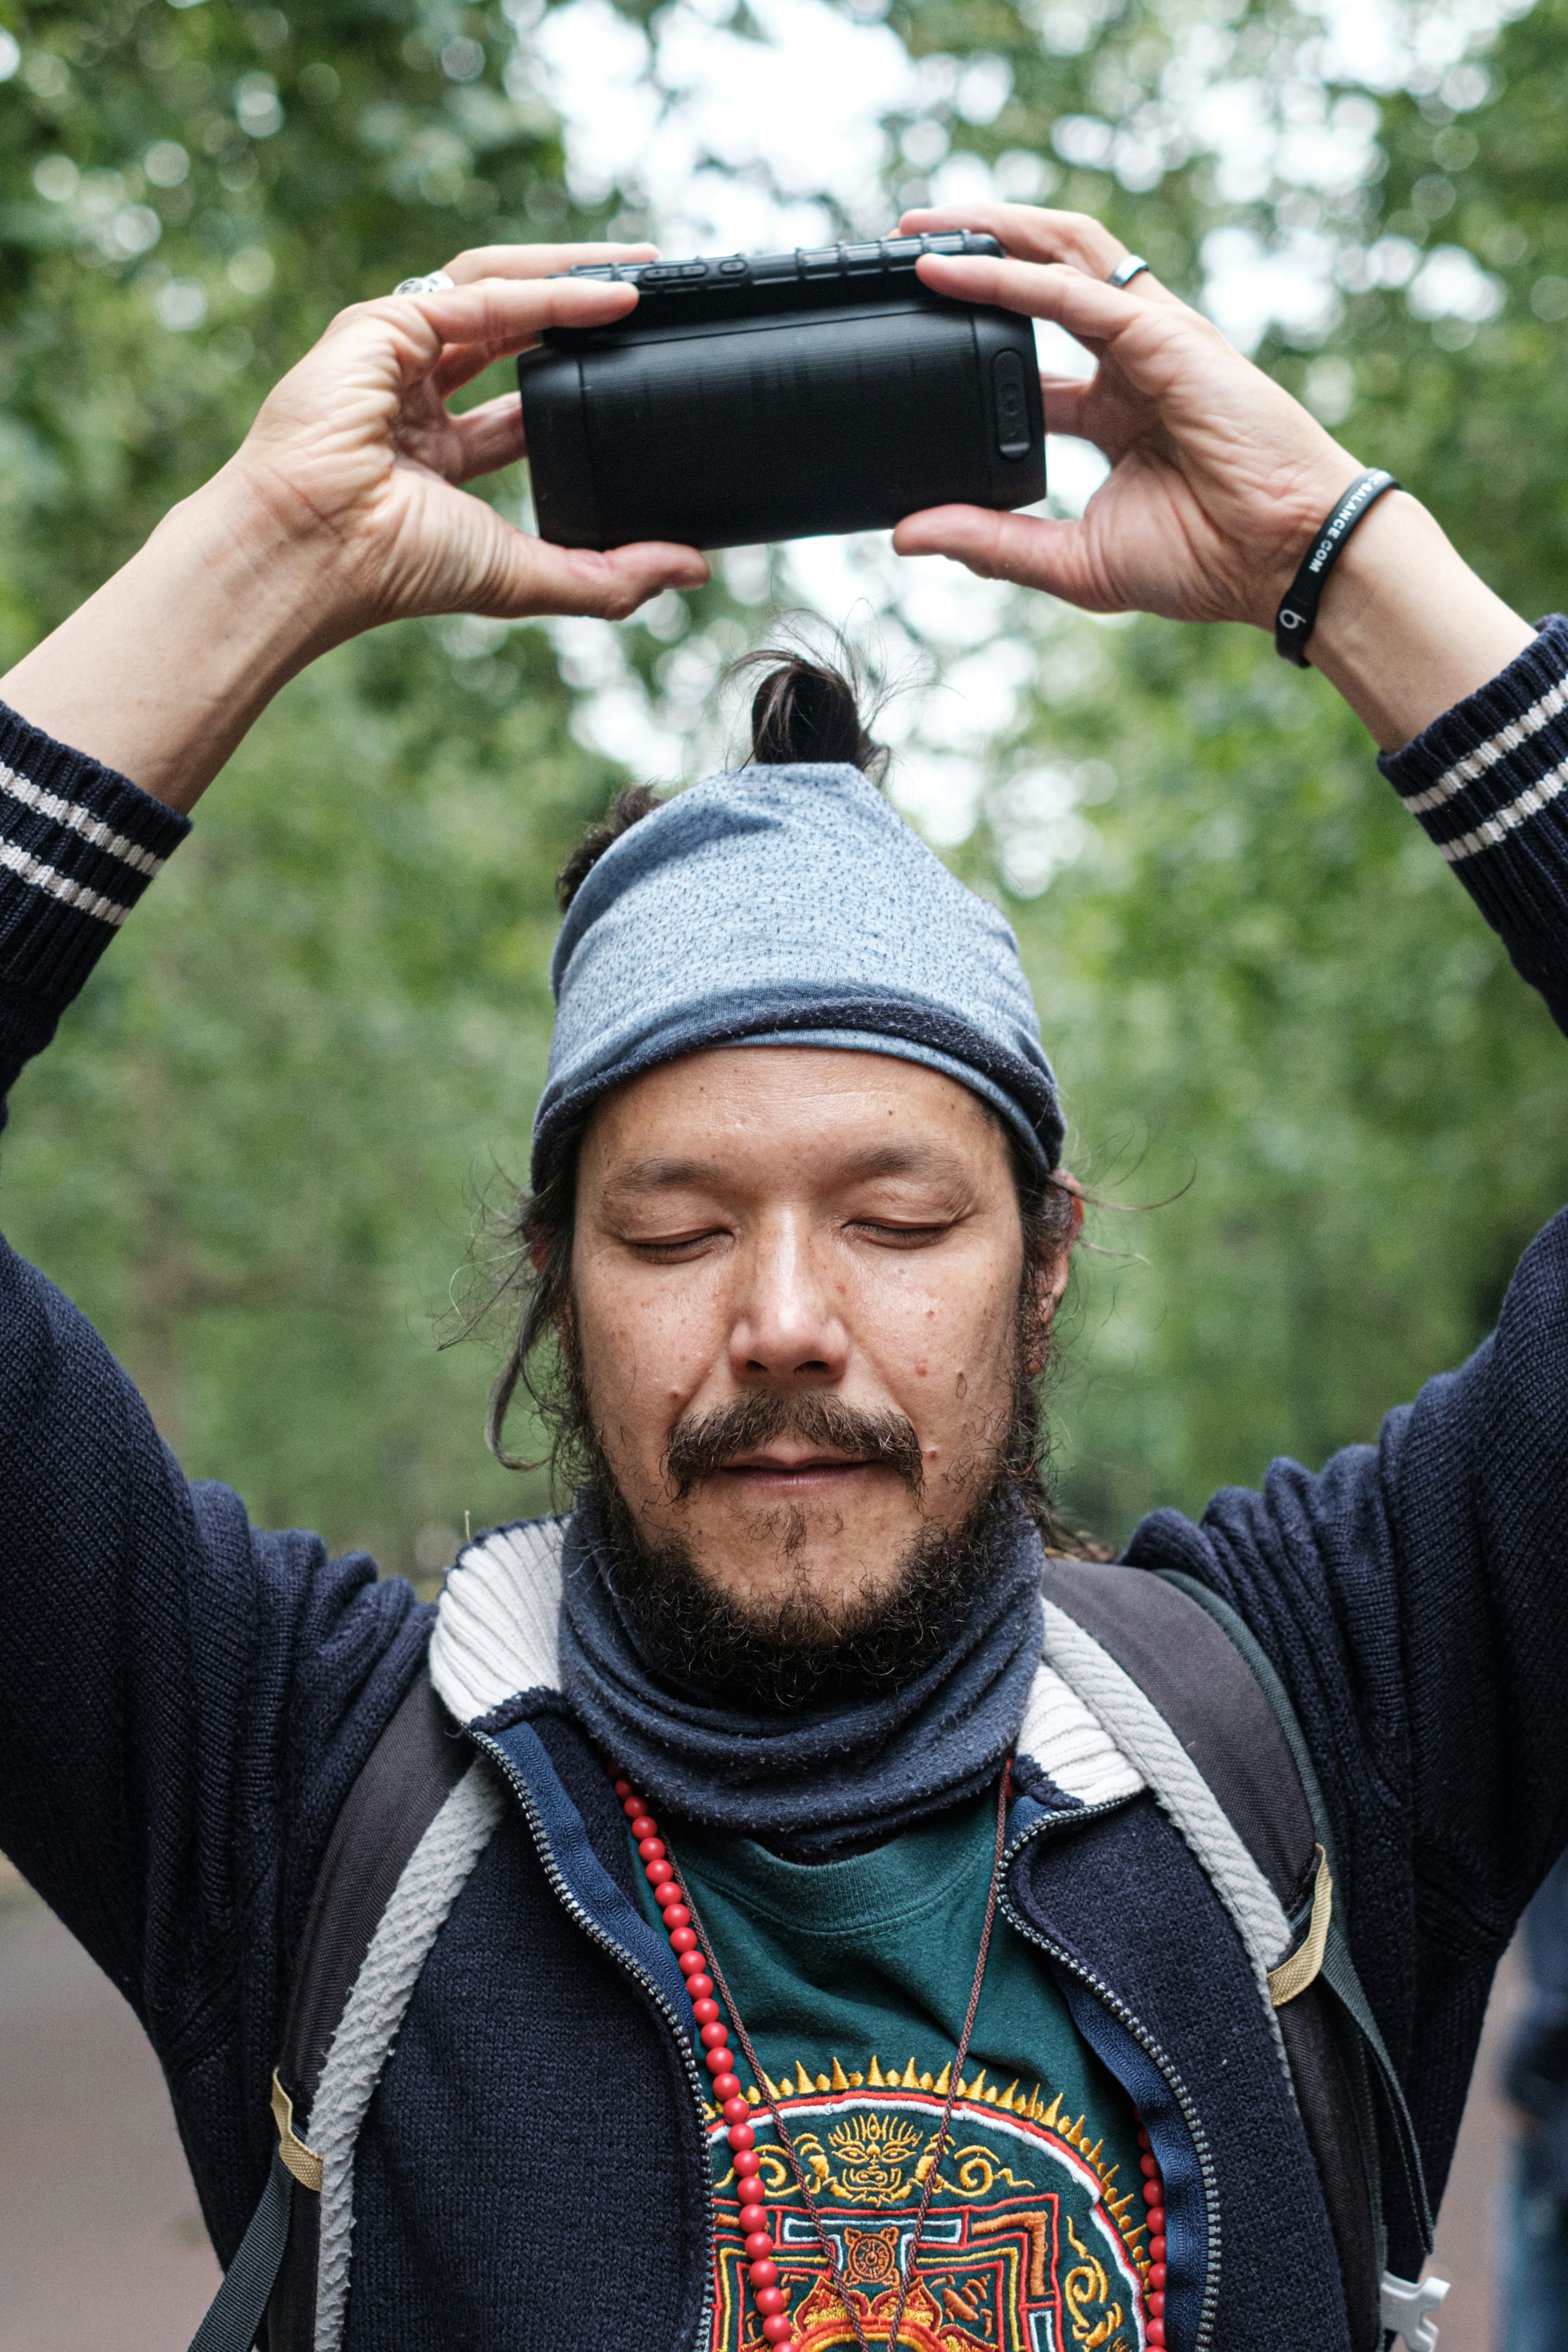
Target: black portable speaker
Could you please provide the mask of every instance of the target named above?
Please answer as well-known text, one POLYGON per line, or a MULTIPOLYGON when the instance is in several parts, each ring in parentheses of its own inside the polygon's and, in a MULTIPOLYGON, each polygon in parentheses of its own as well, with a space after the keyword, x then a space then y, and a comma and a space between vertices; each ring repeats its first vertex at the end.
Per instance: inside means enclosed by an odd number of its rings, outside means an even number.
POLYGON ((519 359, 519 379, 538 529, 547 541, 597 550, 652 539, 710 548, 892 526, 905 514, 949 501, 1010 509, 1041 499, 1045 487, 1043 422, 1031 321, 1009 311, 955 301, 926 289, 915 272, 921 253, 1000 253, 989 236, 953 232, 768 255, 579 268, 571 275, 636 282, 641 299, 629 319, 600 329, 549 331, 542 348, 519 359))

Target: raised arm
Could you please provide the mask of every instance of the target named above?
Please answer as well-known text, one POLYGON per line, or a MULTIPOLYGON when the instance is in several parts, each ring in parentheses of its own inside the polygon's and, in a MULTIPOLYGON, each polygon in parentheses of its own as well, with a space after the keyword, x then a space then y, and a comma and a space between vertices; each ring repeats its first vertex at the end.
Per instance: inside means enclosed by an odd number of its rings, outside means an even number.
POLYGON ((534 246, 480 248, 450 263, 451 290, 380 299, 347 310, 268 396, 239 451, 212 481, 169 513, 140 552, 65 624, 0 679, 0 699, 37 728, 131 781, 173 811, 187 813, 279 687, 323 651, 381 623, 410 615, 460 612, 510 618, 557 612, 621 617, 668 585, 697 585, 707 568, 694 550, 649 543, 602 553, 559 549, 520 531, 460 486, 527 454, 515 392, 455 418, 444 404, 491 362, 534 344, 548 326, 602 323, 634 306, 632 287, 554 277, 578 259, 635 257, 649 247, 534 246))
MULTIPOLYGON (((1434 2196, 1441 2194, 1494 1964, 1568 1825, 1568 1213, 1561 1213, 1523 1255, 1493 1334, 1464 1367, 1429 1381, 1412 1405, 1389 1414, 1376 1446, 1350 1446, 1317 1472, 1277 1461, 1257 1492, 1221 1490, 1196 1526, 1171 1510, 1154 1513, 1127 1547, 1134 1564, 1185 1571, 1219 1592, 1249 1623, 1289 1688, 1317 1766, 1336 1842, 1335 1905, 1412 2106, 1434 2196)), ((1080 521, 1048 521, 949 507, 908 519, 896 537, 905 553, 937 552, 1098 611, 1136 608, 1186 620, 1233 620, 1268 628, 1315 532, 1363 467, 1277 386, 1145 274, 1120 291, 1104 281, 1124 250, 1092 221, 1001 207, 910 216, 909 227, 989 227, 1018 258, 920 262, 930 282, 1061 322, 1097 357, 1092 382, 1045 385, 1047 424, 1096 442, 1113 467, 1080 521)), ((1383 751, 1380 767, 1568 1029, 1568 623, 1553 618, 1533 631, 1476 577, 1415 499, 1394 491, 1371 509, 1330 575, 1308 656, 1364 719, 1383 751)), ((1420 2255, 1391 2156, 1386 2169, 1392 2266, 1413 2274, 1420 2255)))
MULTIPOLYGON (((133 2001, 165 2063, 188 2145, 239 2151, 208 2220, 224 2256, 232 2255, 268 2160, 267 2084, 291 1950, 322 1845, 345 1790, 418 1666, 428 1629, 410 1589, 361 1557, 330 1562, 315 1537, 257 1533, 227 1489, 188 1484, 130 1381, 80 1313, 0 1239, 0 1843, 133 2001)), ((132 562, 0 684, 0 1093, 34 1053, 182 836, 187 811, 277 687, 319 652, 381 621, 423 612, 622 614, 665 584, 704 577, 701 557, 674 547, 572 554, 526 537, 460 484, 523 454, 516 394, 452 419, 448 394, 553 321, 612 317, 628 306, 625 288, 538 279, 579 253, 533 248, 464 256, 449 293, 384 299, 348 311, 267 399, 241 450, 213 481, 169 515, 132 562)))
MULTIPOLYGON (((1138 610, 1188 622, 1234 621, 1269 629, 1317 531, 1364 465, 1203 318, 1143 270, 1123 289, 1106 281, 1127 250, 1092 218, 1031 207, 998 205, 908 214, 907 230, 988 229, 1007 247, 1008 258, 925 257, 918 271, 931 286, 1058 323, 1079 340, 1098 362, 1092 378, 1043 382, 1047 428, 1091 440, 1112 465, 1080 520, 1053 520, 952 505, 905 518, 894 541, 904 555, 944 554, 983 574, 1044 590, 1092 612, 1138 610)), ((1479 580, 1416 499, 1398 488, 1380 498, 1347 538, 1324 587, 1307 656, 1359 715, 1384 753, 1379 765, 1504 941, 1514 964, 1568 1031, 1568 623, 1555 618, 1535 630, 1479 580)))

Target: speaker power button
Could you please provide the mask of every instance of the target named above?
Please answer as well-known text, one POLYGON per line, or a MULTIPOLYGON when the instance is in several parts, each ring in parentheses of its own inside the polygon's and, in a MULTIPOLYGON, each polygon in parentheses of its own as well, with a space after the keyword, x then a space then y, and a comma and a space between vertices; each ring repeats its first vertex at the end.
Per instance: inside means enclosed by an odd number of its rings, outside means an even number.
POLYGON ((1018 460, 1029 456, 1031 446, 1024 366, 1019 353, 1008 349, 997 354, 992 362, 992 383, 998 449, 1004 458, 1018 460))

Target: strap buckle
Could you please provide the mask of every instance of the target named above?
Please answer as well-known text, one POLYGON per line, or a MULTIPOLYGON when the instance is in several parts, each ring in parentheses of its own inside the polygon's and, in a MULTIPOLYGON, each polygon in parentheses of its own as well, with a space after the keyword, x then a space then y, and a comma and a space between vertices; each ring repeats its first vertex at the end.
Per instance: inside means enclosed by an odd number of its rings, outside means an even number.
POLYGON ((320 2155, 308 2147, 294 2132, 292 2100, 281 2084, 278 2071, 274 2068, 270 2105, 277 2127, 280 2159, 296 2182, 313 2193, 320 2194, 323 2184, 323 2161, 320 2155))
POLYGON ((1384 2328, 1402 2336, 1408 2352, 1437 2352, 1439 2331, 1434 2315, 1450 2291, 1451 2282, 1433 2276, 1413 2283, 1385 2271, 1380 2283, 1380 2316, 1384 2328))
POLYGON ((1320 1843, 1316 1847, 1318 1862, 1307 1937, 1295 1952, 1269 1973, 1267 1979, 1273 2007, 1277 2010, 1301 1996, 1317 1978, 1322 1968, 1333 1913, 1333 1881, 1325 1850, 1320 1843))

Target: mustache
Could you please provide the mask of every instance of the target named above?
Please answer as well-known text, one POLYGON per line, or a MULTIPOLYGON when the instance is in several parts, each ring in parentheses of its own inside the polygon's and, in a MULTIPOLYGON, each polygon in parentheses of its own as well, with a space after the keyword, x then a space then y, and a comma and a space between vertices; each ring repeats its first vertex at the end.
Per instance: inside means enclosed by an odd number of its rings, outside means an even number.
POLYGON ((891 1468, 918 1495, 924 1486, 924 1465, 918 1436, 909 1418, 895 1411, 866 1412, 821 1390, 792 1395, 758 1392, 696 1416, 683 1416, 674 1427, 664 1456, 664 1468, 679 1501, 686 1498, 694 1486, 739 1457, 783 1436, 891 1468))
POLYGON ((926 1528, 903 1557, 892 1589, 881 1591, 853 1584, 828 1597, 797 1586, 772 1602, 738 1600, 706 1574, 678 1539, 650 1546, 613 1479, 602 1473, 597 1496, 604 1515, 611 1565, 610 1585, 643 1660, 689 1695, 721 1695, 727 1704, 773 1715, 883 1696, 923 1673, 951 1646, 972 1607, 999 1572, 992 1533, 1013 1507, 1009 1482, 1000 1475, 956 1532, 926 1528))

